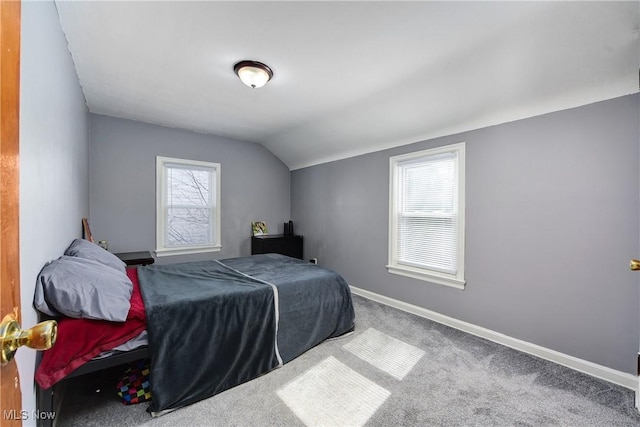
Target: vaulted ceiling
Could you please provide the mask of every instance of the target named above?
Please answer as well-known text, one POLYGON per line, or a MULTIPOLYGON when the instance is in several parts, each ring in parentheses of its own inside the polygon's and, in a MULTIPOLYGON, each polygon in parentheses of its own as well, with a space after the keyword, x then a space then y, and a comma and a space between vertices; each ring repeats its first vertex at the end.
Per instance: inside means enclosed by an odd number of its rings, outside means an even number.
POLYGON ((638 92, 640 59, 639 2, 381 2, 377 1, 315 2, 310 1, 110 2, 55 1, 90 112, 97 113, 261 143, 292 169, 444 135, 524 118, 638 92), (244 58, 268 63, 275 76, 264 88, 251 89, 241 83, 233 71, 233 65, 244 58))

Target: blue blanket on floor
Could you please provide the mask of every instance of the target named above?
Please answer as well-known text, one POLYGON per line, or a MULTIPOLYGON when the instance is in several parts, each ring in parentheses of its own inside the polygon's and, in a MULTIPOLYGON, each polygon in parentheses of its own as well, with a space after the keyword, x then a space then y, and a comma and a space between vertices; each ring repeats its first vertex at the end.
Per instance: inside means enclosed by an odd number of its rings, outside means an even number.
POLYGON ((151 361, 152 415, 159 415, 211 396, 267 372, 291 360, 327 338, 343 334, 353 328, 354 314, 349 287, 341 276, 325 268, 281 255, 268 254, 232 259, 139 267, 138 272, 140 287, 145 304, 151 361))

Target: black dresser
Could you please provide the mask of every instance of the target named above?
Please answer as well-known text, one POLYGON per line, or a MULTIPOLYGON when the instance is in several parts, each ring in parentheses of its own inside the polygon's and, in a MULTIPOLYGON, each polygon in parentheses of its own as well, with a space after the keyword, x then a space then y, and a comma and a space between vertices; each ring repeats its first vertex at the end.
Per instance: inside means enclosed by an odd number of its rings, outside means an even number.
POLYGON ((303 259, 303 237, 299 235, 262 235, 258 236, 252 236, 251 245, 251 254, 253 255, 257 254, 276 253, 285 255, 296 258, 303 259))

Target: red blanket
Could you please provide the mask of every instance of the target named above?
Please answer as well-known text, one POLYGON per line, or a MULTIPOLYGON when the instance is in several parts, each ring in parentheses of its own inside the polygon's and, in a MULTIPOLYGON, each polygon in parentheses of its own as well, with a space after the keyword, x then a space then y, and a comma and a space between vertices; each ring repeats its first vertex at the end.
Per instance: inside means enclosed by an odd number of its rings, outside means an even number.
POLYGON ((35 379, 42 388, 47 389, 102 352, 107 351, 131 339, 141 333, 146 328, 146 318, 144 306, 140 291, 136 268, 129 268, 126 273, 133 283, 133 289, 131 297, 131 307, 126 321, 122 323, 98 320, 63 318, 58 321, 58 330, 56 343, 51 349, 44 352, 42 360, 36 371, 35 379))

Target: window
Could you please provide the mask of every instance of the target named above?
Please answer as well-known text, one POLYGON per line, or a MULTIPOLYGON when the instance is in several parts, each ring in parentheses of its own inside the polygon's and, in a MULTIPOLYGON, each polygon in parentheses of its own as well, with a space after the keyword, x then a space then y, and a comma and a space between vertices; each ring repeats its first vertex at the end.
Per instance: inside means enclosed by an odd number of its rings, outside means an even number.
POLYGON ((464 190, 465 144, 461 143, 399 156, 390 157, 390 208, 389 257, 388 272, 463 289, 465 283, 464 274, 464 190))
POLYGON ((221 249, 220 232, 220 164, 162 157, 156 157, 156 203, 156 255, 161 256, 216 251, 221 249))

